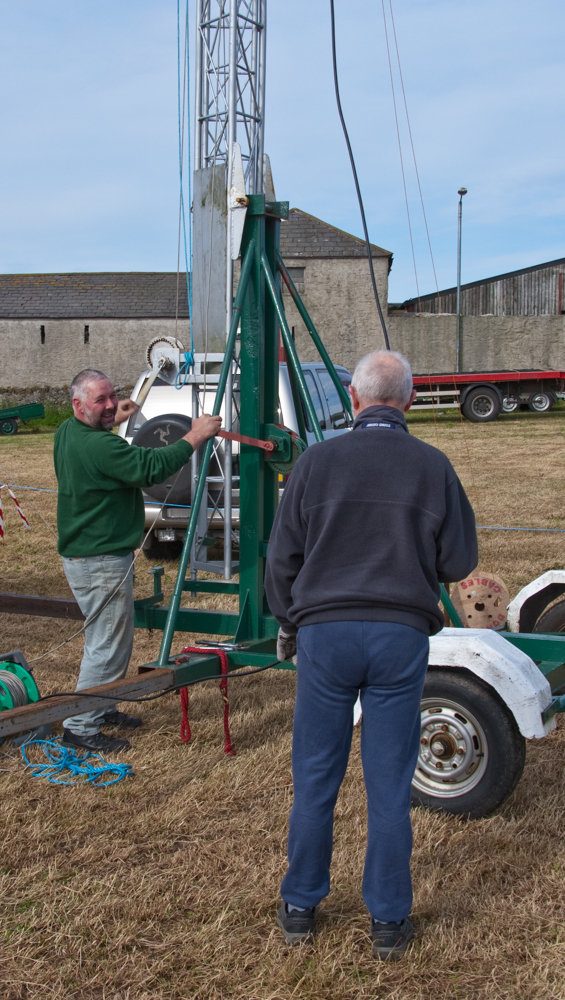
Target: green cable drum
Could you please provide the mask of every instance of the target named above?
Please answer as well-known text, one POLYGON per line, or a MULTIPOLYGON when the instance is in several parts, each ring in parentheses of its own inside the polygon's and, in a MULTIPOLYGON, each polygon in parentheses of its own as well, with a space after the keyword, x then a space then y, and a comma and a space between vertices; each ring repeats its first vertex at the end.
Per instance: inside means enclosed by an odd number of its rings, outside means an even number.
POLYGON ((31 674, 18 663, 3 661, 0 665, 0 711, 16 708, 38 701, 40 697, 38 689, 31 674))

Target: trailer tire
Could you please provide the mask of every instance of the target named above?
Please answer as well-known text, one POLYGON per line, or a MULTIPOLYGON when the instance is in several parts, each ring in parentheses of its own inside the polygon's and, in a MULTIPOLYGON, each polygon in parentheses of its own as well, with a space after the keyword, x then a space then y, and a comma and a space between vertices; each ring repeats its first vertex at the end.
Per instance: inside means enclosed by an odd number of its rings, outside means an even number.
POLYGON ((7 418, 0 421, 0 434, 4 436, 8 436, 15 435, 18 430, 18 426, 17 421, 9 418, 7 418))
POLYGON ((561 600, 548 609, 539 617, 534 626, 533 631, 538 633, 565 632, 565 600, 561 600))
POLYGON ((503 803, 515 788, 522 774, 525 760, 525 741, 512 714, 495 691, 465 668, 431 668, 426 678, 421 706, 422 731, 418 761, 412 784, 412 804, 474 819, 489 815, 503 803))
POLYGON ((461 407, 464 416, 471 422, 489 422, 497 419, 501 411, 502 407, 501 399, 495 389, 486 386, 484 387, 477 387, 469 391, 464 400, 461 407))
POLYGON ((545 412, 549 412, 552 408, 554 404, 554 397, 552 393, 547 391, 540 391, 531 394, 528 401, 528 410, 539 413, 545 412))

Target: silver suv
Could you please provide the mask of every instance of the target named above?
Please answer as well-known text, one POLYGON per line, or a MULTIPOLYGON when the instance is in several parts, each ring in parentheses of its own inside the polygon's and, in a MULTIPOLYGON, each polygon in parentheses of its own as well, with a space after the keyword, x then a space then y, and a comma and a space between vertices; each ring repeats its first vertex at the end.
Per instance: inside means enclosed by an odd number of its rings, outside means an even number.
MULTIPOLYGON (((150 421, 156 432, 155 445, 171 443, 187 431, 182 422, 200 412, 211 412, 214 400, 217 377, 213 367, 220 367, 222 356, 208 355, 206 380, 197 374, 194 381, 178 389, 157 379, 150 391, 141 411, 120 427, 118 433, 130 443, 146 446, 153 446, 153 439, 145 441, 144 424, 150 421)), ((186 465, 172 487, 170 481, 144 490, 145 528, 153 528, 143 547, 149 559, 173 559, 179 556, 189 519, 194 469, 186 465), (160 509, 165 498, 168 502, 160 509)), ((328 438, 347 432, 352 422, 323 363, 303 362, 302 367, 312 400, 324 437, 328 438)), ((221 537, 223 530, 222 494, 223 490, 223 440, 217 438, 208 477, 208 500, 209 522, 208 535, 221 537)), ((298 433, 298 427, 287 366, 282 362, 279 367, 279 422, 298 433)), ((239 444, 233 443, 232 528, 236 533, 239 527, 239 444)), ((233 431, 238 431, 239 395, 239 382, 236 374, 234 381, 234 412, 233 431)), ((315 434, 304 409, 304 418, 308 445, 315 443, 315 434)), ((336 366, 336 371, 345 386, 351 383, 351 373, 342 366, 336 366)), ((151 372, 146 371, 139 379, 132 394, 134 400, 151 372)))

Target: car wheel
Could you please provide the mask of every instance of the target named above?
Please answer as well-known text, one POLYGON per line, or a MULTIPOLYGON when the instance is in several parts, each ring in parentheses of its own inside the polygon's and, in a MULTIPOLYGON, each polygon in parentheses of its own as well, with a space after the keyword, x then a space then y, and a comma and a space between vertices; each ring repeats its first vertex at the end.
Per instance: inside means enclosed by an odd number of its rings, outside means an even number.
POLYGON ((522 774, 525 760, 525 742, 513 716, 496 693, 473 674, 463 669, 439 668, 428 670, 421 706, 421 734, 419 755, 412 785, 412 804, 479 819, 491 813, 502 804, 515 788, 522 774))
POLYGON ((502 406, 500 399, 496 391, 488 387, 478 387, 471 390, 465 398, 461 408, 464 416, 472 422, 487 422, 495 420, 500 414, 502 406))
POLYGON ((16 434, 18 430, 18 425, 16 420, 10 419, 8 418, 0 421, 0 434, 6 436, 10 436, 16 434))
POLYGON ((538 633, 565 632, 565 600, 561 600, 544 612, 536 622, 533 631, 538 633))
POLYGON ((528 409, 534 412, 548 412, 554 406, 554 398, 552 394, 548 392, 543 391, 541 392, 533 393, 528 400, 528 409))

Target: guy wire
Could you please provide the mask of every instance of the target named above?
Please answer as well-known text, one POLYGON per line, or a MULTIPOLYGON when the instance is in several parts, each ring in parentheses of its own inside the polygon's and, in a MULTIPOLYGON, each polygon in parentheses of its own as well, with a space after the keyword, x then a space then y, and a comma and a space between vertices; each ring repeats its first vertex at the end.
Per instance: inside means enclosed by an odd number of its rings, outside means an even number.
POLYGON ((342 109, 340 97, 337 63, 335 29, 334 0, 330 0, 333 71, 337 108, 349 155, 361 216, 364 233, 371 279, 377 309, 387 350, 390 350, 389 338, 380 302, 376 281, 365 213, 356 167, 352 149, 342 109))
MULTIPOLYGON (((438 301, 438 310, 442 309, 434 258, 416 156, 404 83, 392 4, 392 0, 389 0, 390 13, 397 60, 407 124, 422 211, 438 301)), ((475 501, 475 506, 479 511, 479 501, 474 469, 474 464, 470 453, 469 442, 465 426, 465 419, 462 414, 459 395, 457 395, 457 406, 464 442, 475 501)), ((451 374, 455 375, 452 352, 446 328, 445 316, 441 313, 441 325, 447 353, 451 374)), ((394 84, 392 74, 384 1, 382 0, 385 33, 393 93, 394 110, 396 118, 396 102, 394 96, 394 84)), ((416 278, 417 293, 422 327, 423 323, 418 281, 416 278)), ((427 365, 429 370, 429 350, 426 340, 427 365)), ((436 422, 435 406, 431 406, 435 424, 436 422)), ((400 146, 400 134, 398 124, 397 118, 397 132, 400 146)), ((431 382, 431 373, 428 369, 428 375, 431 382)), ((414 252, 413 253, 414 266, 416 267, 414 252)), ((409 207, 407 201, 407 211, 409 216, 409 207)), ((437 423, 436 425, 436 440, 437 438, 437 423)))

